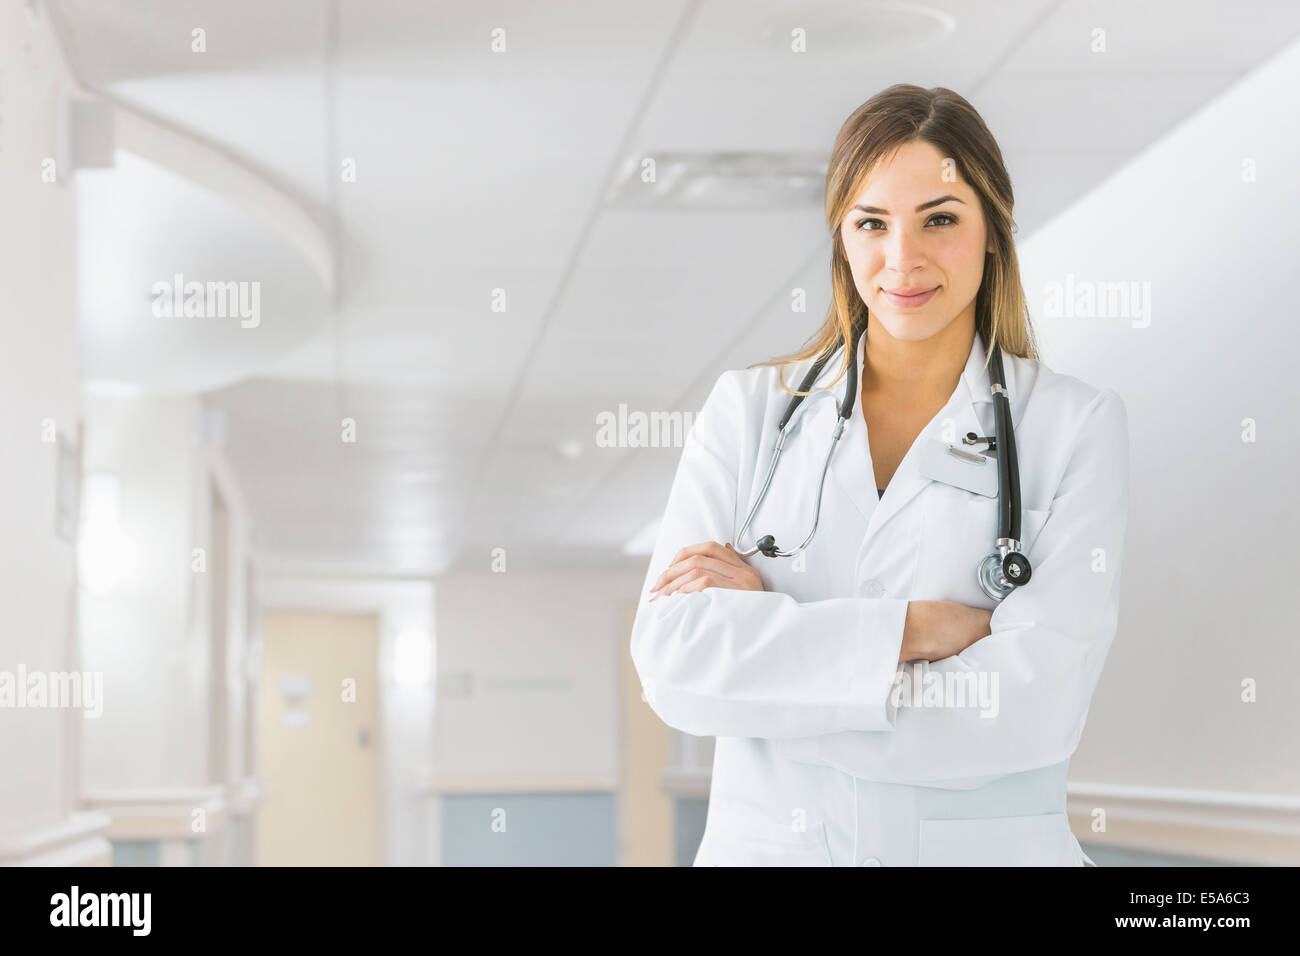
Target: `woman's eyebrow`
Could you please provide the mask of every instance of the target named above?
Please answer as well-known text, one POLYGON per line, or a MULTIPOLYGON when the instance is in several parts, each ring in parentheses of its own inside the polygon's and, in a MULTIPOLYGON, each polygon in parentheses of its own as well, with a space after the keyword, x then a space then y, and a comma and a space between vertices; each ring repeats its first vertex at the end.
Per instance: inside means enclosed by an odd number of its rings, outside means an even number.
MULTIPOLYGON (((943 197, 931 200, 916 207, 915 211, 920 212, 948 201, 956 201, 964 204, 964 201, 952 195, 948 195, 943 197)), ((852 208, 867 213, 886 215, 891 215, 889 211, 878 207, 873 207, 860 205, 856 205, 852 208)))

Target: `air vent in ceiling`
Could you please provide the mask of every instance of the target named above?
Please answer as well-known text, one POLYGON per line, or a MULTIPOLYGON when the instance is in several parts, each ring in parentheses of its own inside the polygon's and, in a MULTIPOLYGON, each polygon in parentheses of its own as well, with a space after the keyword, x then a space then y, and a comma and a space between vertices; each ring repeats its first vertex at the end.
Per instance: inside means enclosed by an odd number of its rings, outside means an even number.
POLYGON ((861 61, 865 58, 891 58, 925 49, 953 33, 956 26, 954 18, 945 11, 927 5, 899 0, 867 0, 850 4, 837 2, 793 7, 768 17, 758 31, 757 40, 766 48, 786 53, 797 29, 809 54, 819 57, 842 56, 861 61))
POLYGON ((625 206, 670 206, 700 208, 769 208, 777 206, 820 206, 823 200, 827 162, 826 157, 808 153, 715 152, 711 153, 673 151, 649 154, 628 162, 611 188, 608 198, 609 203, 625 206))

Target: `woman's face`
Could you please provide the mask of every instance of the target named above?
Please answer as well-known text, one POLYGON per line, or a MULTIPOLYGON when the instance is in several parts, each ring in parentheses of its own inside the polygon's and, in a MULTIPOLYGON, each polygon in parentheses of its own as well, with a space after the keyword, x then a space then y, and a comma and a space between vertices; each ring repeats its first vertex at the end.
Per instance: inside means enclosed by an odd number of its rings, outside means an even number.
POLYGON ((974 318, 975 299, 982 279, 988 245, 982 207, 974 190, 962 181, 954 163, 945 164, 943 155, 929 142, 916 141, 905 144, 878 165, 840 227, 843 245, 857 290, 871 313, 873 327, 878 323, 895 339, 922 341, 944 330, 958 317, 974 318), (907 298, 902 292, 922 294, 907 298))

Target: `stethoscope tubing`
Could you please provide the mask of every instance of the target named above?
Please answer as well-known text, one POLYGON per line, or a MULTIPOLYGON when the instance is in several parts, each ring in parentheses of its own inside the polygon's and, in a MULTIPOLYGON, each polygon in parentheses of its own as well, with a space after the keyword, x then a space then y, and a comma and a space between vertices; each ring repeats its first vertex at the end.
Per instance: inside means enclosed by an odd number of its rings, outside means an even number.
MULTIPOLYGON (((1000 346, 994 342, 990 358, 991 386, 995 420, 995 458, 998 471, 998 537, 993 550, 980 564, 976 574, 981 586, 990 597, 1000 600, 1014 588, 1027 583, 1032 570, 1027 559, 1020 553, 1021 510, 1018 462, 1014 430, 1000 346), (1007 574, 1022 578, 1013 584, 1007 574)), ((754 549, 737 553, 744 558, 761 552, 767 557, 794 557, 807 549, 817 531, 825 482, 831 460, 852 414, 858 390, 857 341, 865 327, 865 320, 853 324, 849 343, 837 343, 818 358, 804 377, 797 391, 807 393, 830 359, 846 344, 848 351, 845 394, 839 406, 834 432, 824 461, 815 502, 811 528, 802 543, 792 551, 779 550, 772 535, 765 535, 757 540, 754 549)), ((795 394, 780 420, 770 463, 761 488, 734 540, 738 544, 748 530, 768 493, 796 412, 809 394, 795 394)))
POLYGON ((1000 490, 1005 489, 1007 494, 999 494, 999 537, 1020 541, 1021 521, 1019 474, 1017 452, 1009 398, 1005 386, 1005 379, 1001 351, 998 345, 994 343, 991 361, 993 402, 995 415, 996 455, 1000 490))
MULTIPOLYGON (((802 543, 793 551, 783 551, 775 547, 775 540, 768 536, 758 539, 754 549, 737 553, 744 558, 761 552, 770 557, 794 557, 806 549, 815 535, 819 523, 821 503, 830 462, 853 412, 857 391, 858 371, 856 359, 858 338, 865 324, 854 323, 848 349, 845 395, 838 408, 838 417, 831 442, 824 461, 815 504, 812 527, 802 543), (770 540, 770 546, 762 545, 765 540, 770 540)), ((745 534, 766 497, 796 410, 801 408, 808 394, 799 394, 792 397, 778 425, 778 433, 769 467, 762 487, 741 528, 734 538, 737 545, 745 534)), ((803 378, 797 391, 807 393, 827 363, 841 347, 840 342, 819 357, 803 378)))

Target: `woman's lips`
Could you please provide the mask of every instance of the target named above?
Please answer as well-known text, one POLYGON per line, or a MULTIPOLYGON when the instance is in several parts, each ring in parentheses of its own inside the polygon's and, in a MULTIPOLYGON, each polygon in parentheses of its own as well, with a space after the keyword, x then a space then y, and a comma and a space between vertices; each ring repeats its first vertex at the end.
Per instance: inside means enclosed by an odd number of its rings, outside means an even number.
POLYGON ((884 293, 890 303, 901 308, 916 308, 925 304, 939 288, 935 287, 930 290, 913 295, 902 295, 891 292, 884 293))

